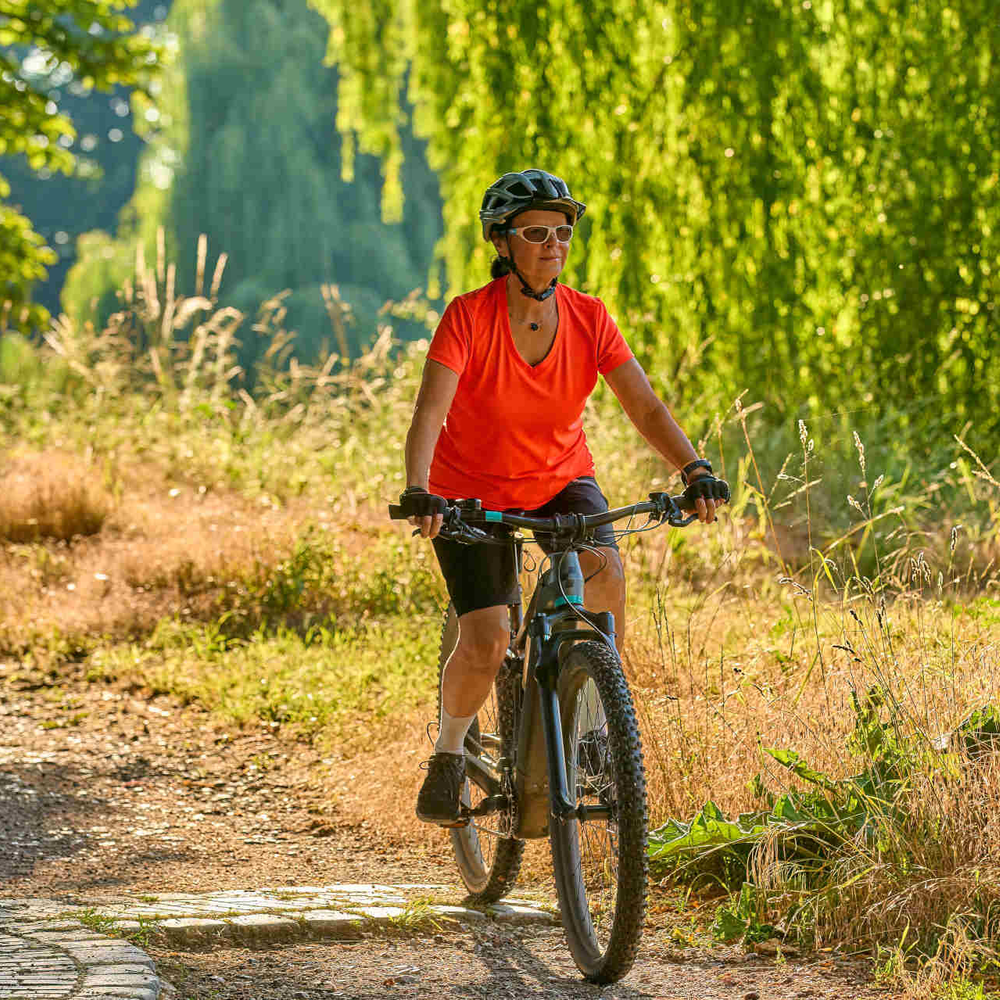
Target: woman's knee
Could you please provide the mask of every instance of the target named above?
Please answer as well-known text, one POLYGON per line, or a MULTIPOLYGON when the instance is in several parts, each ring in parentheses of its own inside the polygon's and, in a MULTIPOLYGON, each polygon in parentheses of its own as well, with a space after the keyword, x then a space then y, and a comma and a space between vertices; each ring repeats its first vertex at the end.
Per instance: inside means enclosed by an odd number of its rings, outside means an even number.
POLYGON ((509 642, 509 633, 505 632, 484 633, 480 632, 472 636, 459 638, 459 653, 469 664, 473 669, 495 671, 502 662, 509 642))
POLYGON ((472 669, 495 672, 502 662, 507 650, 510 636, 508 621, 505 608, 503 614, 480 615, 476 611, 464 616, 460 619, 460 631, 456 654, 472 669))

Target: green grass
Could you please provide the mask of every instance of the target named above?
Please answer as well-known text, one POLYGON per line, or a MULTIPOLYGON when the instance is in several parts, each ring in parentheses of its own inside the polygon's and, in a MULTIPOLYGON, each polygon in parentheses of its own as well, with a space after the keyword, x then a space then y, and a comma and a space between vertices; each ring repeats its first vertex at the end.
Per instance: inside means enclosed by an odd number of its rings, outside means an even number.
POLYGON ((120 919, 98 913, 95 908, 86 908, 86 909, 65 914, 96 933, 107 935, 114 935, 120 919))
POLYGON ((983 982, 971 981, 963 977, 956 981, 942 986, 935 990, 932 1000, 1000 1000, 1000 992, 987 988, 983 982))
POLYGON ((302 634, 287 629, 261 633, 244 640, 223 640, 214 625, 184 625, 174 621, 163 623, 148 640, 94 651, 87 664, 90 678, 136 678, 155 692, 169 692, 187 703, 196 702, 234 723, 247 724, 261 722, 292 726, 305 735, 323 734, 327 740, 356 742, 359 737, 350 724, 361 716, 378 722, 432 700, 436 682, 430 666, 435 662, 437 633, 424 616, 398 615, 333 632, 320 625, 302 634))

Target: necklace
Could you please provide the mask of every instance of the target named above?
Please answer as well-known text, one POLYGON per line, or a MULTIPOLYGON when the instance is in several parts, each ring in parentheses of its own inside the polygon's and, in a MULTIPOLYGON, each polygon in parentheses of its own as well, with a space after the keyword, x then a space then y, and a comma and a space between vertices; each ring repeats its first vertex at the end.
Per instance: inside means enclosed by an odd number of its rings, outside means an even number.
MULTIPOLYGON (((519 326, 527 325, 532 332, 537 332, 552 320, 557 320, 558 312, 553 299, 551 306, 556 308, 546 308, 544 312, 548 313, 539 321, 533 321, 524 316, 515 316, 514 303, 510 297, 510 287, 508 283, 508 308, 512 327, 515 324, 519 326)), ((554 292, 556 283, 554 279, 550 287, 550 292, 554 292)), ((544 306, 550 306, 547 301, 544 306)))
POLYGON ((538 331, 543 323, 547 322, 547 318, 539 322, 531 321, 522 318, 518 318, 514 321, 520 325, 527 324, 532 331, 538 331))

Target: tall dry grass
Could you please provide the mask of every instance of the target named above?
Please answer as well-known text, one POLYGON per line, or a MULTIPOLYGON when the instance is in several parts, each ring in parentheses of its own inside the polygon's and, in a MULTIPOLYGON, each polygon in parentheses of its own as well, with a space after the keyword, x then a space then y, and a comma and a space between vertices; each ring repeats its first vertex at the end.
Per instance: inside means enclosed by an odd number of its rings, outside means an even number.
MULTIPOLYGON (((861 828, 830 829, 817 859, 805 864, 795 856, 795 822, 774 822, 769 834, 753 840, 743 874, 718 865, 730 852, 722 846, 691 854, 671 868, 673 880, 719 879, 736 888, 744 880, 741 917, 751 911, 746 932, 778 933, 810 946, 867 951, 916 996, 927 996, 943 982, 996 963, 1000 881, 1000 789, 992 746, 973 760, 954 734, 974 712, 1000 704, 1000 584, 996 481, 986 464, 973 454, 975 482, 987 515, 979 526, 949 526, 948 510, 935 497, 939 527, 927 515, 917 527, 899 511, 877 512, 870 499, 880 486, 877 470, 867 470, 864 444, 855 436, 861 482, 872 481, 871 491, 846 498, 859 522, 846 536, 822 539, 822 528, 807 521, 808 550, 794 562, 773 537, 774 511, 758 512, 757 523, 728 517, 710 540, 692 548, 714 552, 708 560, 676 557, 685 552, 660 539, 633 561, 632 574, 657 580, 630 639, 627 663, 640 708, 654 821, 691 819, 710 801, 728 817, 757 812, 782 795, 817 791, 774 760, 765 748, 795 752, 830 784, 885 765, 879 750, 859 740, 859 704, 869 706, 865 732, 882 734, 903 779, 890 804, 868 797, 869 817, 861 828)), ((807 483, 812 446, 804 432, 801 482, 807 483)), ((808 519, 809 487, 799 494, 808 519)))
POLYGON ((40 452, 25 451, 8 455, 0 465, 0 540, 22 544, 47 540, 63 542, 95 535, 100 531, 114 508, 114 499, 100 471, 84 458, 53 449, 40 452))

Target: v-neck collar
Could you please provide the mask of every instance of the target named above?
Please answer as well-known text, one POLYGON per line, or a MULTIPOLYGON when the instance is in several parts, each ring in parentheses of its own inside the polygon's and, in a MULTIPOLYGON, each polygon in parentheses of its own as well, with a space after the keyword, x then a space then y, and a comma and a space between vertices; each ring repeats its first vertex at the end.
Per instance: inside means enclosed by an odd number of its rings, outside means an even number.
POLYGON ((529 364, 517 347, 512 331, 506 293, 506 282, 505 277, 497 280, 499 299, 498 307, 502 313, 502 327, 505 332, 508 349, 521 368, 531 373, 538 373, 549 364, 555 353, 560 336, 560 329, 561 311, 560 307, 561 293, 561 287, 558 282, 555 287, 554 297, 556 301, 556 328, 549 349, 543 358, 535 365, 529 364))

